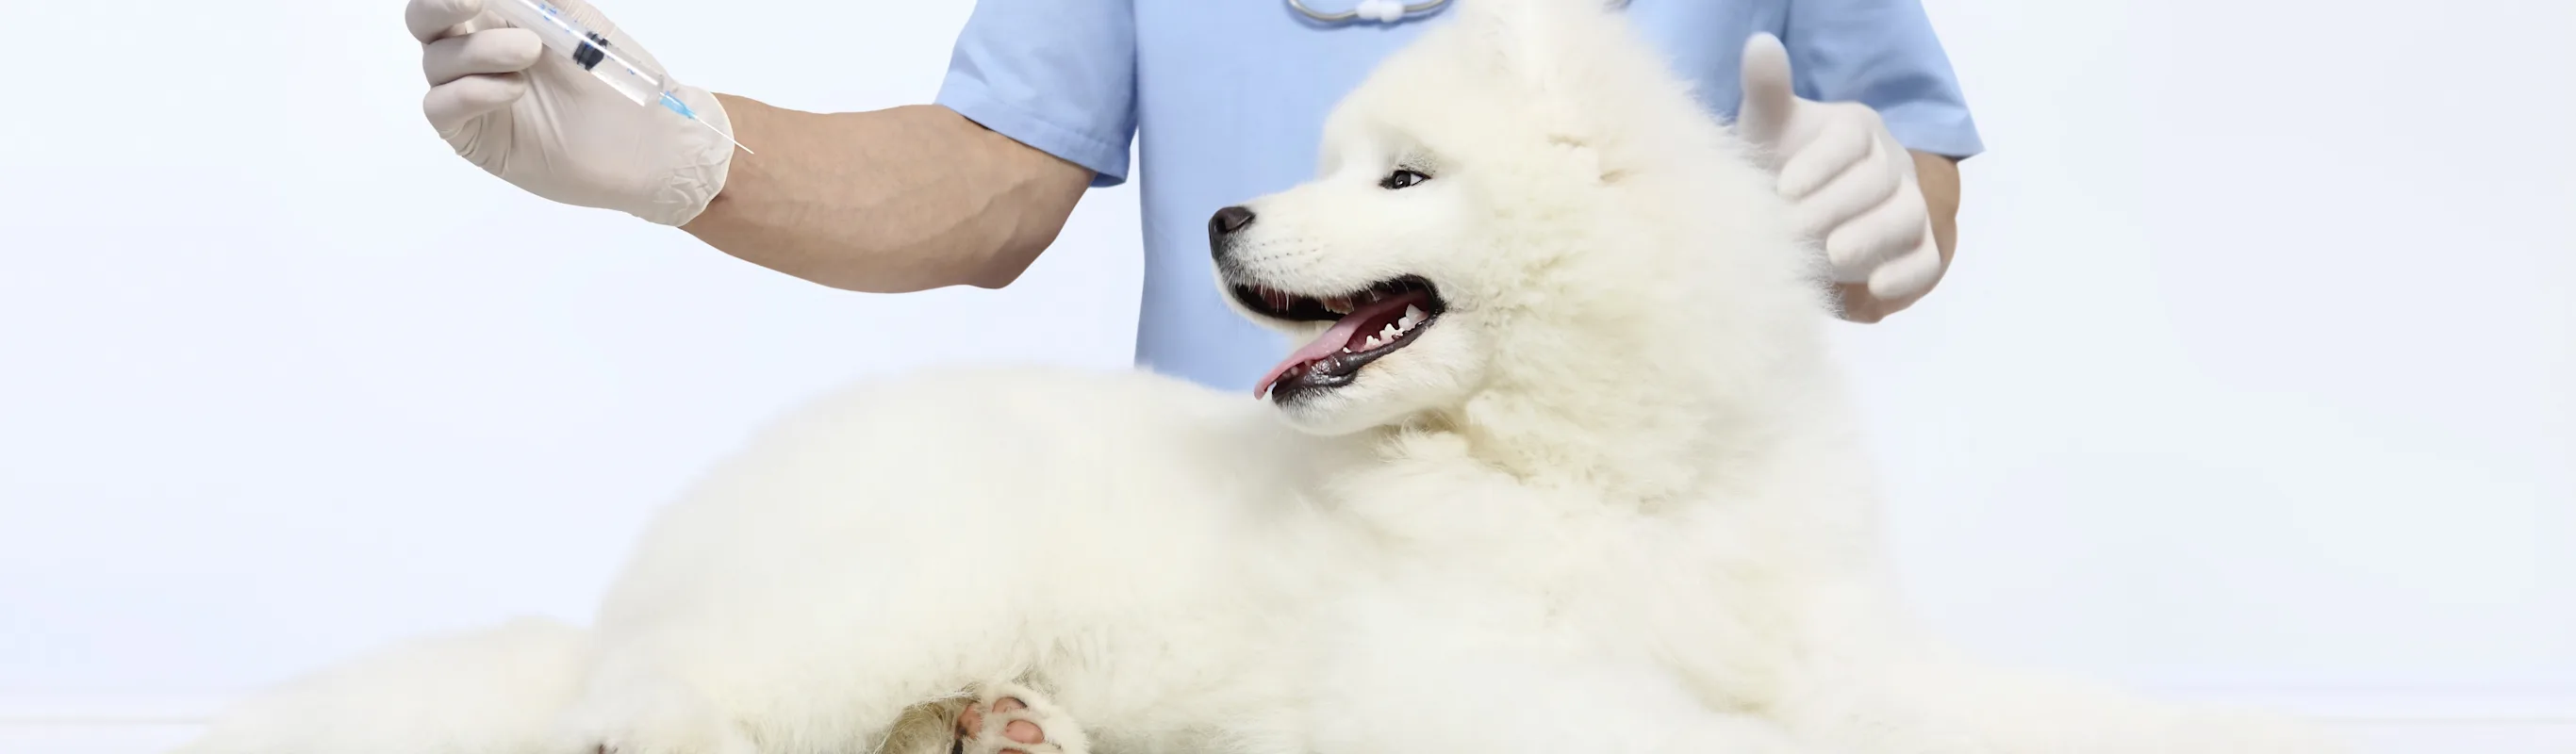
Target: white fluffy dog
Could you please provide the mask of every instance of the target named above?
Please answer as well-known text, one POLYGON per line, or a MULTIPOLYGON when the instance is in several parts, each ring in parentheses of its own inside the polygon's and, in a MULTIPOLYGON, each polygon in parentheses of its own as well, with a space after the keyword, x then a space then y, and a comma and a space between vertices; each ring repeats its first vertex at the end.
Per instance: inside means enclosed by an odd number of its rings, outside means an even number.
POLYGON ((1822 337, 1829 314, 1814 250, 1795 238, 1769 178, 1620 19, 1585 0, 1461 0, 1459 11, 1376 71, 1329 119, 1316 179, 1217 214, 1210 227, 1221 284, 1244 315, 1312 340, 1263 381, 1264 402, 1145 375, 1033 370, 955 372, 865 387, 811 406, 753 443, 657 522, 589 630, 533 621, 401 647, 297 683, 238 708, 185 751, 207 754, 864 754, 875 751, 1059 754, 1790 753, 1908 754, 2297 753, 2339 750, 2302 726, 2248 713, 2169 705, 1970 663, 1908 627, 1882 568, 1871 486, 1822 337))

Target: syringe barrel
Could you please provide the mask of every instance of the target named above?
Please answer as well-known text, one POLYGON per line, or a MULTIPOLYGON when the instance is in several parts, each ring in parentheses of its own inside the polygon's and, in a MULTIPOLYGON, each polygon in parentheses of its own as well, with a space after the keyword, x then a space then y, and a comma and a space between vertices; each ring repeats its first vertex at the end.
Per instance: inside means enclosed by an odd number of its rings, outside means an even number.
POLYGON ((640 105, 657 105, 670 86, 667 74, 617 49, 605 35, 593 30, 599 26, 598 19, 588 18, 546 0, 486 0, 487 8, 519 27, 535 32, 552 56, 589 73, 640 105))

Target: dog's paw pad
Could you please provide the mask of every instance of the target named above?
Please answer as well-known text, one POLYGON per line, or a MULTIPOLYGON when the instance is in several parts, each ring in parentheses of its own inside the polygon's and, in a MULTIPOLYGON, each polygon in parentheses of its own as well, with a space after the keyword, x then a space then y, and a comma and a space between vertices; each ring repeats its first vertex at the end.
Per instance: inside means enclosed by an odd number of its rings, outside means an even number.
POLYGON ((1087 754, 1087 745, 1078 726, 1045 698, 1032 690, 1015 684, 994 684, 984 690, 980 697, 958 715, 952 754, 1087 754))

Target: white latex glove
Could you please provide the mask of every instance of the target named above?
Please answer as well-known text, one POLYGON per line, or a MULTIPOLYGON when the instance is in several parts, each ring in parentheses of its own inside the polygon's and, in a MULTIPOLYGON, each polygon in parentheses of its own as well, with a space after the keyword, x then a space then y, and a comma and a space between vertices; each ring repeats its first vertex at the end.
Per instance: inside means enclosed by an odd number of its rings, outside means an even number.
POLYGON ((1746 45, 1742 62, 1743 97, 1737 120, 1739 133, 1761 148, 1778 176, 1778 191, 1791 202, 1798 228, 1821 242, 1836 283, 1865 284, 1871 296, 1884 301, 1908 301, 1928 291, 1944 271, 1911 155, 1885 127, 1879 115, 1868 106, 1849 102, 1824 103, 1799 98, 1793 91, 1789 60, 1782 42, 1768 33, 1755 35, 1746 45))
MULTIPOLYGON (((723 186, 733 148, 722 136, 660 107, 636 104, 563 57, 546 50, 533 32, 510 27, 500 16, 483 11, 483 0, 409 0, 405 18, 412 34, 424 44, 423 65, 430 87, 422 105, 428 121, 461 157, 508 182, 541 197, 568 204, 622 211, 655 223, 678 226, 696 217, 723 186)), ((557 7, 610 39, 612 48, 658 67, 659 63, 583 0, 551 0, 557 7)), ((674 93, 704 120, 729 134, 732 125, 717 101, 707 91, 689 86, 674 93)))

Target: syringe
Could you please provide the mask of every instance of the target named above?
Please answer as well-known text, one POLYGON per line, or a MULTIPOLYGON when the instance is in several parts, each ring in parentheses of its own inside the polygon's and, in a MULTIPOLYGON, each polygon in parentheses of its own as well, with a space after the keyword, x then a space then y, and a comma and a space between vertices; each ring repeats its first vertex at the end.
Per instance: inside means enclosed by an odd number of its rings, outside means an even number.
POLYGON ((704 121, 674 94, 678 84, 665 72, 614 49, 606 36, 591 29, 592 19, 579 18, 547 0, 487 0, 487 7, 516 25, 536 33, 546 48, 641 105, 657 105, 710 129, 747 153, 753 153, 727 133, 704 121))

